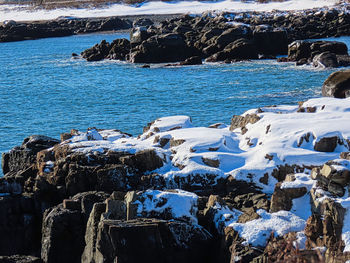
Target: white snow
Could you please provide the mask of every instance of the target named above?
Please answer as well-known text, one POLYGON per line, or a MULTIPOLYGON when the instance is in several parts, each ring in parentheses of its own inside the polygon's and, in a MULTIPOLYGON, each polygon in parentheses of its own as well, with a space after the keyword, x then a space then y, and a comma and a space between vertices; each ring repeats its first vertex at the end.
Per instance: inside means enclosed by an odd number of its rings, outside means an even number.
POLYGON ((302 232, 297 232, 296 235, 296 239, 293 243, 293 246, 298 249, 305 249, 306 247, 306 242, 307 238, 304 232, 305 231, 300 231, 302 232))
POLYGON ((344 217, 344 221, 342 232, 342 240, 343 240, 345 245, 344 252, 350 252, 350 223, 349 225, 350 219, 350 200, 349 193, 346 193, 347 198, 342 198, 342 200, 339 200, 341 205, 346 209, 346 212, 344 217))
POLYGON ((171 213, 173 219, 189 219, 192 223, 197 223, 197 214, 196 216, 198 210, 197 206, 198 196, 193 193, 181 190, 175 190, 171 192, 167 191, 151 190, 147 190, 139 196, 137 201, 134 203, 138 205, 137 211, 140 216, 142 212, 151 213, 152 211, 156 212, 161 213, 166 211, 171 213), (139 201, 140 199, 144 199, 144 202, 139 201))
MULTIPOLYGON (((103 153, 110 151, 120 151, 132 153, 152 148, 164 161, 164 166, 154 171, 164 178, 169 189, 181 188, 185 185, 207 187, 214 186, 220 178, 226 178, 230 175, 237 179, 253 183, 261 188, 264 193, 271 194, 277 181, 270 173, 280 165, 321 165, 330 160, 337 160, 336 169, 346 169, 350 166, 349 161, 338 159, 341 151, 349 151, 347 141, 350 137, 350 99, 318 98, 305 101, 302 107, 316 107, 315 113, 298 112, 298 106, 282 106, 261 108, 262 112, 255 110, 250 110, 243 115, 255 113, 261 118, 256 123, 246 125, 248 131, 242 135, 239 128, 233 131, 224 125, 218 128, 194 127, 188 116, 176 116, 161 118, 155 121, 145 133, 138 137, 130 137, 118 131, 90 129, 87 133, 80 133, 75 137, 63 143, 69 145, 72 150, 88 154, 103 153), (337 146, 334 152, 318 152, 314 150, 315 143, 322 138, 336 135, 345 144, 337 146), (269 174, 267 186, 258 180, 265 174, 269 174), (272 160, 266 158, 266 154, 273 156, 272 160), (305 134, 310 134, 307 142, 305 134)), ((242 212, 228 207, 222 207, 217 204, 214 221, 220 232, 227 226, 231 226, 250 244, 254 246, 263 246, 272 231, 275 235, 283 235, 291 231, 299 232, 303 230, 307 219, 311 214, 310 195, 309 191, 315 187, 315 181, 310 178, 310 171, 306 169, 303 173, 296 173, 292 179, 282 183, 281 188, 296 188, 305 187, 308 192, 303 196, 293 200, 293 205, 291 211, 281 211, 270 214, 263 210, 258 210, 261 218, 242 224, 237 221, 242 212)), ((139 211, 163 211, 168 208, 173 212, 174 218, 189 217, 195 223, 196 197, 192 194, 176 189, 177 193, 156 191, 149 191, 145 193, 146 201, 139 206, 139 211), (161 198, 167 198, 167 203, 156 206, 161 198)), ((347 190, 344 197, 334 199, 347 210, 345 222, 350 222, 350 198, 347 190)), ((345 251, 350 251, 350 224, 344 224, 342 237, 345 243, 345 251)), ((330 198, 325 191, 317 190, 322 196, 318 201, 330 198)), ((303 236, 299 234, 296 245, 302 246, 303 236)))
MULTIPOLYGON (((165 178, 169 188, 181 188, 181 183, 197 184, 194 178, 200 176, 208 186, 216 184, 217 180, 231 175, 238 180, 243 180, 254 183, 270 195, 273 191, 276 179, 269 175, 267 186, 258 180, 265 174, 269 174, 280 165, 322 165, 327 161, 337 159, 341 151, 348 151, 346 139, 350 138, 350 99, 319 98, 306 101, 303 106, 317 108, 315 113, 309 113, 297 112, 298 106, 282 106, 267 108, 261 108, 263 112, 258 114, 256 110, 251 110, 245 113, 257 113, 261 119, 257 122, 246 126, 248 131, 242 135, 239 128, 232 132, 227 128, 216 128, 194 127, 188 116, 176 116, 161 118, 155 121, 145 133, 139 137, 130 137, 118 131, 109 130, 103 131, 91 129, 86 133, 81 133, 66 142, 74 151, 85 153, 116 151, 135 153, 142 150, 152 149, 166 162, 163 167, 155 171, 165 178), (344 145, 338 145, 334 152, 318 152, 314 150, 314 145, 317 140, 324 137, 335 136, 344 141, 344 145), (310 133, 309 142, 301 138, 310 133), (266 154, 273 156, 272 161, 266 158, 266 154), (182 181, 174 179, 184 178, 182 181), (163 140, 164 145, 160 145, 163 140)), ((284 182, 281 188, 296 187, 306 187, 309 191, 314 183, 307 174, 296 174, 296 180, 292 182, 284 182)), ((342 165, 348 165, 343 160, 342 165)))
POLYGON ((44 20, 55 19, 61 16, 76 17, 102 17, 128 15, 159 14, 166 14, 187 13, 198 14, 207 11, 260 11, 283 10, 298 10, 331 6, 339 2, 338 0, 293 0, 282 2, 272 2, 264 4, 260 4, 253 1, 226 0, 224 1, 207 1, 203 2, 195 1, 186 1, 164 2, 160 1, 148 2, 143 4, 133 5, 115 4, 102 8, 61 9, 49 10, 38 9, 31 6, 26 7, 14 5, 0 5, 0 21, 10 20, 21 21, 44 20))
POLYGON ((261 216, 261 218, 244 223, 233 223, 229 225, 231 227, 239 233, 241 237, 246 240, 245 244, 250 244, 254 246, 265 246, 270 235, 272 232, 276 236, 281 236, 286 234, 290 232, 295 232, 302 231, 305 227, 305 221, 291 212, 287 211, 279 211, 275 213, 269 213, 261 209, 256 212, 261 216))

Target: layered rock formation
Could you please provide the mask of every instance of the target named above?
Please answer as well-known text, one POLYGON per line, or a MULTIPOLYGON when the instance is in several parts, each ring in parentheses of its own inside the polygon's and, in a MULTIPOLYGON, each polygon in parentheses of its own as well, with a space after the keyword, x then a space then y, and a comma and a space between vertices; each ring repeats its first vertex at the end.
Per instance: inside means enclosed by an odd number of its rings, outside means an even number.
POLYGON ((208 127, 194 127, 189 116, 177 116, 161 118, 148 124, 140 136, 135 137, 117 130, 88 129, 85 133, 75 130, 61 135, 61 141, 43 136, 32 136, 24 140, 23 144, 2 155, 4 176, 1 180, 0 215, 0 251, 4 262, 110 262, 230 262, 234 261, 253 262, 300 260, 307 261, 344 262, 350 259, 349 199, 350 173, 350 156, 349 99, 319 98, 304 102, 297 106, 283 106, 267 107, 251 110, 240 116, 233 116, 231 126, 215 125, 208 127))

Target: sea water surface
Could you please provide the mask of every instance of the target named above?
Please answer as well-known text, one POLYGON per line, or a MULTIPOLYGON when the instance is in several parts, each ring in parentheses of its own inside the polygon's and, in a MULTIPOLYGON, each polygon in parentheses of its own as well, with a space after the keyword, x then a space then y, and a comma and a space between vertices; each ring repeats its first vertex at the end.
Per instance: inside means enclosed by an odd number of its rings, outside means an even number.
MULTIPOLYGON (((310 67, 295 67, 293 63, 278 63, 272 60, 226 64, 206 64, 198 66, 174 67, 164 67, 164 65, 153 65, 149 68, 142 68, 138 65, 110 61, 96 62, 88 62, 70 57, 72 52, 78 53, 104 39, 111 41, 116 38, 127 37, 127 34, 94 34, 7 43, 0 43, 0 152, 7 151, 16 145, 20 145, 25 137, 34 134, 41 134, 59 138, 59 134, 74 128, 85 131, 88 127, 107 128, 114 128, 136 135, 142 133, 142 127, 156 118, 172 115, 189 115, 197 126, 205 126, 218 122, 229 124, 233 114, 242 114, 245 110, 262 106, 281 104, 292 104, 311 98, 321 96, 321 88, 324 81, 333 70, 317 70, 310 67)), ((349 43, 349 38, 337 39, 349 43)))

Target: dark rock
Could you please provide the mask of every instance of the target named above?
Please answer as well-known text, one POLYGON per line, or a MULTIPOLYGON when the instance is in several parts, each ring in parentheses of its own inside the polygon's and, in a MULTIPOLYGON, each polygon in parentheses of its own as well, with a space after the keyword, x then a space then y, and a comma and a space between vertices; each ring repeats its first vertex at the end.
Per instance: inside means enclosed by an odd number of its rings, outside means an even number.
POLYGON ((109 43, 104 40, 102 40, 100 44, 97 44, 91 48, 90 48, 86 50, 81 53, 82 57, 86 59, 88 61, 98 61, 102 60, 107 57, 110 51, 111 47, 109 43))
POLYGON ((216 39, 213 44, 215 44, 219 49, 223 49, 224 48, 229 44, 234 42, 239 39, 245 38, 249 36, 250 33, 251 35, 250 29, 244 26, 235 26, 237 27, 230 28, 225 31, 219 36, 216 39))
POLYGON ((308 59, 311 55, 311 51, 310 47, 311 45, 309 42, 305 41, 297 40, 299 41, 295 41, 288 46, 288 60, 291 61, 298 61, 302 59, 308 59))
POLYGON ((334 68, 338 67, 338 63, 337 56, 333 53, 327 51, 320 54, 314 56, 313 61, 313 66, 316 67, 330 68, 334 68))
POLYGON ((106 194, 102 192, 87 192, 85 193, 81 193, 73 197, 71 201, 76 203, 74 206, 75 209, 65 209, 62 204, 46 210, 43 216, 42 231, 42 242, 41 257, 44 262, 81 262, 81 256, 84 250, 85 242, 84 244, 84 239, 87 221, 95 203, 99 203, 107 198, 106 194), (81 209, 76 209, 79 202, 81 209))
POLYGON ((39 205, 33 197, 29 195, 19 195, 17 196, 4 196, 0 197, 0 255, 13 255, 17 254, 26 255, 38 255, 40 250, 40 239, 41 234, 40 227, 40 220, 37 216, 38 212, 35 206, 39 205))
POLYGON ((338 71, 331 74, 324 83, 322 89, 322 96, 339 98, 343 98, 350 97, 350 70, 346 70, 342 71, 338 71))
POLYGON ((193 56, 195 57, 191 57, 182 62, 180 62, 180 65, 200 65, 202 64, 202 60, 201 57, 197 56, 193 56))
POLYGON ((211 237, 209 233, 201 227, 181 222, 152 219, 138 219, 136 220, 123 221, 111 220, 104 220, 99 223, 96 244, 96 249, 95 253, 84 253, 84 255, 90 255, 87 262, 96 261, 102 261, 107 263, 111 263, 116 261, 121 262, 156 262, 210 262, 210 253, 211 237))
POLYGON ((340 42, 336 41, 315 41, 317 42, 312 42, 310 46, 311 53, 316 54, 314 53, 319 53, 328 52, 333 53, 337 55, 347 55, 348 53, 348 49, 345 43, 340 42))
POLYGON ((288 50, 288 41, 287 32, 282 29, 274 29, 271 27, 265 26, 257 26, 253 32, 253 40, 259 54, 270 55, 283 55, 287 54, 288 50))
POLYGON ((196 55, 196 51, 188 46, 181 35, 172 33, 170 34, 166 34, 153 36, 142 42, 141 44, 131 51, 130 58, 131 63, 164 63, 182 61, 186 59, 196 55))
POLYGON ((133 27, 142 27, 140 26, 146 27, 154 25, 154 23, 151 19, 147 18, 139 18, 134 21, 133 22, 133 27))
POLYGON ((337 146, 338 138, 339 137, 335 136, 333 137, 324 137, 319 140, 315 142, 314 149, 315 151, 324 152, 333 152, 337 146))
POLYGON ((251 59, 258 59, 258 56, 257 49, 253 42, 249 40, 245 39, 238 39, 232 43, 227 45, 224 49, 223 51, 219 51, 219 52, 211 56, 206 59, 207 62, 215 62, 228 60, 235 61, 251 59))
POLYGON ((130 43, 133 45, 141 44, 144 41, 148 39, 151 35, 147 30, 148 29, 144 26, 139 26, 133 28, 130 33, 130 43))
POLYGON ((38 135, 32 135, 32 136, 25 138, 21 146, 17 146, 12 149, 7 153, 2 154, 2 166, 4 175, 9 172, 18 172, 21 170, 25 170, 32 166, 35 162, 37 153, 42 150, 49 148, 59 143, 59 141, 55 139, 46 136, 38 135))
POLYGON ((118 60, 126 60, 128 54, 129 54, 131 47, 130 41, 124 38, 122 39, 117 39, 112 42, 110 46, 111 46, 107 58, 118 60))
POLYGON ((122 157, 121 158, 121 162, 136 169, 140 172, 142 173, 148 171, 152 171, 159 168, 163 166, 163 161, 154 150, 143 150, 145 151, 140 151, 133 155, 122 157))
POLYGON ((42 241, 41 259, 45 262, 80 262, 80 257, 84 248, 84 229, 85 229, 82 212, 78 211, 68 210, 60 206, 47 210, 43 216, 42 241))
POLYGON ((41 259, 33 256, 27 256, 17 255, 14 255, 10 256, 0 256, 0 262, 3 263, 41 263, 42 261, 41 259))

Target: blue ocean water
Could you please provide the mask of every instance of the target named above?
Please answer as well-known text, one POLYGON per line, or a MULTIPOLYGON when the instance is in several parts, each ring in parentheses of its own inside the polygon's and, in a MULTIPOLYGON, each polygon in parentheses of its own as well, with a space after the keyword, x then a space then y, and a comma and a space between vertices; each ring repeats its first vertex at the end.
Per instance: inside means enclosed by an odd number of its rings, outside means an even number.
MULTIPOLYGON (((100 62, 87 62, 83 60, 70 58, 72 52, 78 53, 104 39, 111 41, 116 38, 127 37, 127 34, 94 34, 8 43, 0 43, 0 152, 4 152, 21 143, 25 137, 34 134, 42 134, 58 138, 60 133, 73 129, 85 130, 89 127, 114 128, 133 134, 140 134, 144 125, 158 117, 182 114, 191 116, 194 124, 198 126, 222 122, 229 124, 233 114, 242 114, 245 110, 261 106, 280 104, 293 104, 306 99, 320 96, 322 83, 333 70, 316 70, 309 67, 296 67, 290 63, 280 63, 270 60, 254 62, 243 62, 232 64, 206 64, 199 66, 175 67, 153 66, 147 69, 136 65, 108 61, 100 62)), ((350 43, 349 37, 337 39, 350 43)))

